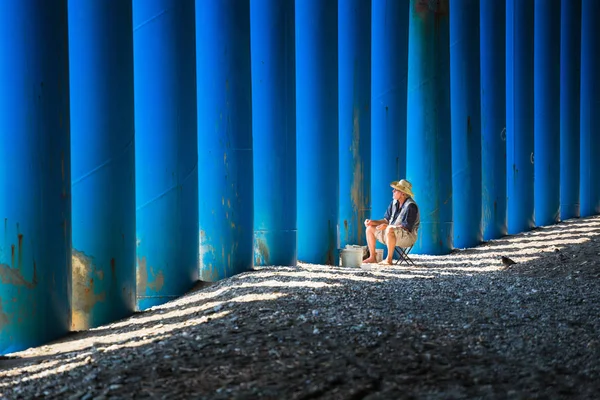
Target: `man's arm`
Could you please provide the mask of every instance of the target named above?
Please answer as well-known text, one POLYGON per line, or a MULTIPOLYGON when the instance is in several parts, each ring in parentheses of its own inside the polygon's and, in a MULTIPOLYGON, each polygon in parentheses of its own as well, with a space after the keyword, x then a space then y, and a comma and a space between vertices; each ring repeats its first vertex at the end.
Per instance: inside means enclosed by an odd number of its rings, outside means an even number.
POLYGON ((387 226, 391 217, 393 202, 388 206, 384 215, 384 219, 375 220, 367 219, 364 221, 365 227, 372 226, 378 227, 382 226, 382 228, 377 228, 380 230, 384 228, 383 225, 387 226))
POLYGON ((374 220, 367 219, 366 221, 365 219, 365 225, 368 226, 376 226, 384 224, 388 225, 388 221, 386 219, 374 220))
MULTIPOLYGON (((393 207, 394 201, 392 201, 387 208, 384 214, 384 219, 382 219, 386 222, 383 223, 389 224, 392 218, 393 207)), ((380 222, 383 221, 381 220, 377 220, 380 222)))

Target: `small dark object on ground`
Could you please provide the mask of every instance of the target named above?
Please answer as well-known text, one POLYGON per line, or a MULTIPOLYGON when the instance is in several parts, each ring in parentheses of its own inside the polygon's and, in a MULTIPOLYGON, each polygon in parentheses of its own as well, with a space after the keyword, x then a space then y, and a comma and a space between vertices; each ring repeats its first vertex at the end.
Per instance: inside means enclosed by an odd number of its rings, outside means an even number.
POLYGON ((507 268, 508 268, 513 265, 517 263, 516 262, 509 258, 505 256, 502 256, 501 258, 503 265, 507 268))

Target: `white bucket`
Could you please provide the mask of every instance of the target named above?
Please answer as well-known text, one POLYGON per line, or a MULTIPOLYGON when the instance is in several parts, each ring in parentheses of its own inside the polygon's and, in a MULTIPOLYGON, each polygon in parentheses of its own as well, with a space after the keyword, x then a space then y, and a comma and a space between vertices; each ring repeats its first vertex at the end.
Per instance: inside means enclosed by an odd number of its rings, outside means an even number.
POLYGON ((342 267, 358 268, 362 265, 363 251, 361 248, 348 248, 341 250, 341 263, 342 267))
POLYGON ((376 260, 378 263, 382 261, 383 261, 383 259, 384 249, 376 249, 376 260))
POLYGON ((345 249, 361 249, 363 252, 363 257, 366 257, 368 252, 368 246, 354 245, 347 244, 345 247, 345 249))

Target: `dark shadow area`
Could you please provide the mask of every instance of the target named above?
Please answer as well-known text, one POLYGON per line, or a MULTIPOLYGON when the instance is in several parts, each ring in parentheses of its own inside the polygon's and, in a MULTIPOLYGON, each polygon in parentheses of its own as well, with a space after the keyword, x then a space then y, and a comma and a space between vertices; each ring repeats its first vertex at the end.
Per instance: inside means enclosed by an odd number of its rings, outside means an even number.
MULTIPOLYGON (((191 292, 169 303, 100 328, 74 334, 53 344, 21 353, 23 358, 0 359, 0 393, 7 398, 80 398, 100 396, 123 398, 208 399, 252 398, 284 399, 497 398, 594 398, 600 387, 600 320, 597 309, 600 302, 600 248, 596 231, 584 243, 566 244, 557 251, 539 251, 521 256, 528 259, 505 270, 498 260, 505 247, 519 249, 530 236, 517 236, 485 244, 485 253, 473 248, 445 256, 411 256, 417 266, 368 266, 352 269, 304 264, 297 267, 263 267, 191 292)), ((585 224, 600 226, 598 218, 585 224)))

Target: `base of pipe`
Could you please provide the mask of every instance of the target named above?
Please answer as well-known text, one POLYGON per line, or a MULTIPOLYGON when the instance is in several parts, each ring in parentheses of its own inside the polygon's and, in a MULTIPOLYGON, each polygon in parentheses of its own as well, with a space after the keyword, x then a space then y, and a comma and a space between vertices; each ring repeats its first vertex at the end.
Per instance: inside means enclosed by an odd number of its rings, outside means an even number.
POLYGON ((281 230, 273 231, 255 231, 254 240, 254 264, 257 266, 297 266, 297 230, 291 230, 285 231, 281 230))
POLYGON ((168 296, 146 297, 138 297, 137 299, 136 306, 138 311, 143 311, 154 306, 162 305, 172 300, 179 298, 180 296, 171 295, 173 296, 168 296))
POLYGON ((421 222, 419 228, 417 241, 414 246, 411 252, 413 254, 440 255, 448 254, 452 251, 453 245, 453 223, 451 222, 440 223, 436 222, 421 222))

